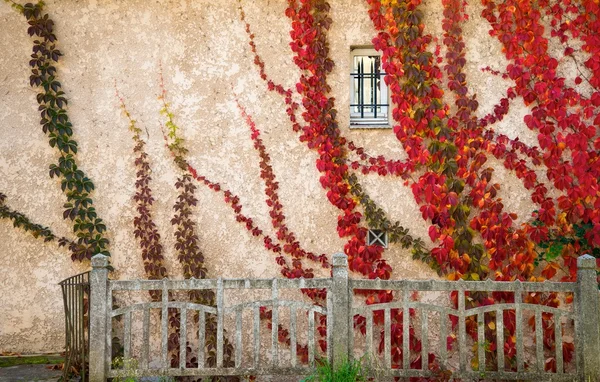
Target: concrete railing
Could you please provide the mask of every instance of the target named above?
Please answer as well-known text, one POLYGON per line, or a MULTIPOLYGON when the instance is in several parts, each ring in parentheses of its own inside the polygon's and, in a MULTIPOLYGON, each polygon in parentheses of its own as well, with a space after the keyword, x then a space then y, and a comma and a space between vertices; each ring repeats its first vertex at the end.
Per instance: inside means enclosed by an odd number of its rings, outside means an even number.
POLYGON ((321 279, 287 279, 149 280, 115 281, 108 279, 107 258, 101 255, 93 256, 90 277, 91 296, 89 369, 91 381, 102 381, 120 374, 112 368, 112 344, 114 319, 122 316, 123 358, 137 358, 135 376, 305 375, 313 371, 319 350, 315 314, 326 317, 326 352, 322 354, 335 367, 350 359, 362 358, 371 374, 383 377, 437 377, 425 361, 419 369, 410 365, 419 355, 423 361, 434 353, 440 370, 450 370, 452 378, 471 379, 600 381, 600 316, 595 258, 587 255, 579 257, 577 282, 482 282, 359 280, 349 278, 346 255, 336 253, 333 257, 333 277, 321 279), (506 368, 504 351, 495 352, 496 365, 492 369, 486 360, 486 326, 494 323, 497 348, 504 349, 504 315, 515 316, 516 364, 506 368), (573 294, 574 304, 559 308, 523 302, 524 294, 555 292, 564 295, 573 294), (124 291, 161 291, 161 300, 137 303, 117 308, 113 307, 113 293, 124 291), (216 307, 174 300, 173 290, 211 290, 216 292, 216 307), (514 296, 514 302, 468 308, 466 300, 473 293, 509 292, 514 296), (179 365, 173 368, 168 359, 169 312, 177 312, 179 319, 179 365), (303 299, 287 300, 281 297, 280 290, 325 289, 327 298, 323 306, 307 303, 303 299), (389 303, 364 305, 355 294, 355 290, 378 290, 393 291, 396 299, 389 303), (457 309, 450 307, 445 303, 426 303, 411 298, 414 292, 436 293, 456 293, 457 309), (207 319, 216 320, 216 352, 211 365, 207 364, 205 341, 207 319), (272 310, 269 346, 261 345, 260 307, 266 307, 272 310), (269 290, 270 297, 259 299, 238 298, 233 304, 225 302, 227 291, 238 293, 269 290), (563 332, 571 331, 575 346, 575 361, 568 364, 563 358, 563 332), (551 355, 544 348, 543 317, 554 325, 554 350, 551 355), (478 346, 474 351, 465 324, 469 317, 476 317, 478 346), (284 349, 279 343, 279 324, 288 325, 289 345, 285 358, 280 355, 284 349), (298 341, 307 341, 308 362, 298 362, 296 348, 298 341), (224 367, 226 337, 234 347, 229 367, 224 367), (421 341, 420 355, 409 350, 411 336, 421 341), (401 356, 392 353, 393 335, 401 339, 401 356), (545 372, 546 357, 555 357, 556 372, 545 372), (354 329, 355 317, 364 317, 364 336, 354 329), (451 353, 445 345, 448 334, 455 332, 456 344, 451 353), (194 368, 185 363, 190 345, 197 359, 194 368), (152 333, 159 335, 160 348, 150 351, 152 333), (161 327, 150 327, 151 310, 155 311, 161 327), (527 334, 527 319, 535 321, 535 331, 527 334), (304 317, 300 312, 307 312, 305 325, 298 324, 304 317), (225 319, 234 322, 226 330, 225 319), (477 358, 477 367, 473 368, 470 361, 477 358), (153 351, 161 355, 151 361, 153 351), (244 358, 242 351, 254 353, 244 358), (135 323, 134 317, 141 317, 141 323, 135 323), (251 327, 243 325, 249 321, 253 322, 251 327), (195 318, 188 321, 188 313, 195 318), (301 334, 299 327, 307 328, 301 334))

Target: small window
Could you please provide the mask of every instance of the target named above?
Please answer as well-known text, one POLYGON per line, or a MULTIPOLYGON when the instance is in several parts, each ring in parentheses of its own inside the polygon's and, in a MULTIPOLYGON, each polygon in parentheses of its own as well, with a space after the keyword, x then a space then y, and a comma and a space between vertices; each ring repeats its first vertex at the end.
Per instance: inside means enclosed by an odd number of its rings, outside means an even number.
POLYGON ((378 245, 383 247, 386 248, 388 247, 388 236, 386 231, 382 230, 373 229, 369 229, 368 231, 367 238, 367 245, 378 245))
POLYGON ((350 124, 356 127, 389 127, 388 117, 389 113, 389 109, 388 88, 384 80, 385 74, 381 69, 381 55, 373 49, 360 49, 356 48, 351 50, 350 96, 350 124))

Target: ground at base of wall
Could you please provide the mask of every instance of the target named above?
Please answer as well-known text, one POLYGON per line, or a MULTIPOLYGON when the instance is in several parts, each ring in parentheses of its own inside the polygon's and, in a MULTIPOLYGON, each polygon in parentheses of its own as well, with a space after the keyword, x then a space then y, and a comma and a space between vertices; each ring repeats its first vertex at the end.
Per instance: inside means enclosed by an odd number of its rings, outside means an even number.
POLYGON ((62 374, 62 370, 54 370, 47 368, 47 364, 27 364, 23 365, 19 365, 0 368, 0 382, 26 381, 45 382, 56 382, 62 374))
POLYGON ((0 382, 17 381, 55 382, 62 374, 62 370, 53 370, 51 367, 64 361, 64 357, 58 354, 44 354, 42 355, 6 356, 0 357, 0 382))

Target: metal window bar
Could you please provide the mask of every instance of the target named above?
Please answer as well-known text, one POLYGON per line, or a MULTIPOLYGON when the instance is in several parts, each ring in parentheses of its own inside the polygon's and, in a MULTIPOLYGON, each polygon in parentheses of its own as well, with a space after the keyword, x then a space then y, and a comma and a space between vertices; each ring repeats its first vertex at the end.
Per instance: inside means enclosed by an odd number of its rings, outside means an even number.
MULTIPOLYGON (((374 104, 377 104, 377 90, 376 85, 375 76, 371 76, 371 90, 372 94, 371 99, 373 100, 374 104)), ((375 73, 375 62, 371 60, 371 73, 375 73)), ((377 118, 377 107, 372 108, 374 114, 374 118, 377 118)))
POLYGON ((377 108, 388 107, 390 103, 378 103, 378 97, 380 101, 382 101, 380 96, 378 94, 376 83, 381 80, 381 78, 387 74, 383 72, 364 73, 363 67, 361 63, 358 64, 357 72, 350 73, 350 76, 354 79, 358 79, 358 103, 351 103, 350 108, 357 107, 359 110, 361 119, 365 118, 365 108, 373 110, 373 118, 382 118, 377 116, 377 108), (371 95, 372 103, 365 103, 364 98, 365 89, 364 88, 364 80, 369 80, 371 84, 371 95))
POLYGON ((358 69, 359 77, 359 91, 360 107, 361 118, 364 118, 364 73, 362 63, 362 61, 359 61, 358 69))

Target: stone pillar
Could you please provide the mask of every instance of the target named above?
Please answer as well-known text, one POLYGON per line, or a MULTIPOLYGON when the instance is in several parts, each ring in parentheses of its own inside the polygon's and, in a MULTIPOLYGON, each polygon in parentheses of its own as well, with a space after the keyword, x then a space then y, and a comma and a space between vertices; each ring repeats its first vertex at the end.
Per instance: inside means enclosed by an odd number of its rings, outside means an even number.
POLYGON ((107 370, 105 363, 105 357, 107 350, 107 335, 106 331, 107 309, 108 266, 108 257, 101 254, 97 254, 91 258, 92 269, 89 276, 90 284, 90 304, 89 317, 90 321, 89 342, 89 374, 91 382, 105 382, 107 370))
MULTIPOLYGON (((578 302, 579 328, 577 335, 577 340, 582 344, 577 348, 582 350, 581 358, 583 375, 583 381, 600 382, 600 308, 598 304, 598 288, 596 274, 596 258, 586 254, 577 258, 577 288, 579 296, 578 302)), ((581 374, 581 369, 578 374, 581 374)))
POLYGON ((349 336, 352 335, 351 328, 349 324, 350 306, 350 298, 351 294, 349 289, 348 274, 348 261, 346 255, 342 253, 337 253, 333 255, 333 284, 332 288, 333 306, 333 328, 332 359, 332 367, 336 369, 349 360, 349 352, 353 349, 349 349, 349 336))

